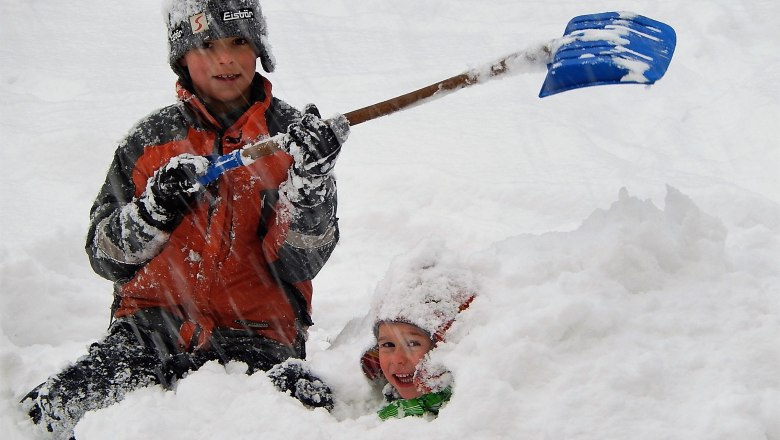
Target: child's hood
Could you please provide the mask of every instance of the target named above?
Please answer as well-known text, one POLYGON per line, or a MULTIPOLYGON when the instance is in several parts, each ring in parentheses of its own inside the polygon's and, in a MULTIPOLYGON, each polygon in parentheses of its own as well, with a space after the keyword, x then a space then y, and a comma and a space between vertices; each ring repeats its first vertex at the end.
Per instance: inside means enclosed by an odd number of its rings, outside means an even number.
POLYGON ((381 322, 388 321, 403 322, 412 324, 428 332, 434 341, 442 341, 446 330, 461 310, 467 307, 477 290, 474 274, 439 242, 429 241, 423 243, 407 254, 394 259, 387 273, 377 286, 371 311, 375 326, 381 322))
MULTIPOLYGON (((472 271, 439 241, 425 241, 410 252, 394 259, 384 278, 379 283, 375 291, 370 314, 373 320, 373 329, 375 337, 379 322, 405 322, 416 326, 426 331, 435 343, 445 340, 445 334, 459 313, 469 305, 478 290, 477 280, 472 271)), ((380 375, 376 347, 371 347, 361 357, 361 365, 366 376, 373 379, 380 375)))

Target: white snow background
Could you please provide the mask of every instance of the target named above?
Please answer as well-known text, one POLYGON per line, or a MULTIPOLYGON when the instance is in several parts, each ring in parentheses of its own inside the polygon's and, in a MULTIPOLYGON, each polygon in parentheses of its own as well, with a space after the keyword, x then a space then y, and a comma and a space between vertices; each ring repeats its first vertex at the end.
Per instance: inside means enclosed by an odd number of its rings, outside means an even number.
MULTIPOLYGON (((270 76, 276 95, 299 107, 315 101, 325 116, 352 110, 419 88, 561 34, 568 20, 577 15, 615 10, 631 10, 674 26, 680 41, 666 77, 653 86, 619 85, 593 87, 537 99, 545 70, 515 75, 471 87, 423 105, 354 127, 337 165, 341 243, 315 282, 314 318, 308 348, 312 368, 334 388, 338 403, 334 411, 310 410, 275 390, 264 373, 244 376, 241 364, 210 364, 180 382, 175 392, 144 388, 111 408, 88 414, 76 429, 78 439, 341 439, 410 438, 441 439, 780 439, 780 45, 780 3, 768 0, 609 1, 409 0, 263 0, 278 70, 270 76), (381 401, 359 372, 358 357, 370 338, 364 319, 375 288, 394 259, 429 239, 444 241, 450 252, 466 260, 483 287, 434 356, 450 366, 456 381, 454 397, 434 422, 411 418, 379 422, 374 413, 381 401)), ((15 403, 29 390, 84 353, 108 326, 112 286, 92 273, 83 249, 89 213, 118 141, 140 117, 174 101, 174 76, 167 64, 164 26, 158 1, 0 0, 0 427, 4 439, 36 438, 15 403)))

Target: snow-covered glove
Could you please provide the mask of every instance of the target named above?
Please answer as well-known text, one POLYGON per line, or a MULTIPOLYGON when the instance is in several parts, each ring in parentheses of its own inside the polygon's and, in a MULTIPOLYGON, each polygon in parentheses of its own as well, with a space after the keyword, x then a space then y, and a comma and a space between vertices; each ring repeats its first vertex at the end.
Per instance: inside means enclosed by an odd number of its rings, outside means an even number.
POLYGON ((300 232, 307 233, 316 232, 320 234, 331 224, 335 211, 335 200, 336 186, 332 171, 342 145, 346 140, 350 132, 349 123, 343 114, 324 122, 315 104, 308 104, 301 119, 297 122, 290 125, 283 145, 295 161, 289 170, 287 181, 281 190, 292 204, 294 221, 290 228, 300 232))
POLYGON ((148 181, 145 191, 136 202, 140 213, 146 221, 159 229, 166 231, 172 231, 184 215, 190 208, 191 204, 203 194, 204 187, 197 181, 206 171, 210 163, 208 158, 185 153, 172 158, 168 163, 156 171, 148 181))
POLYGON ((334 405, 332 391, 324 382, 312 374, 308 366, 303 360, 297 359, 288 359, 282 363, 274 366, 267 373, 273 384, 282 392, 288 393, 310 408, 324 408, 330 412, 334 405))
POLYGON ((318 177, 326 175, 333 169, 343 143, 347 140, 350 131, 349 122, 342 114, 328 121, 323 121, 315 104, 306 104, 302 118, 288 127, 285 149, 292 155, 295 160, 293 167, 296 175, 303 178, 318 177))
POLYGON ((417 365, 413 379, 413 381, 418 390, 424 393, 439 392, 452 385, 453 380, 451 372, 445 368, 442 364, 431 361, 427 354, 417 365))

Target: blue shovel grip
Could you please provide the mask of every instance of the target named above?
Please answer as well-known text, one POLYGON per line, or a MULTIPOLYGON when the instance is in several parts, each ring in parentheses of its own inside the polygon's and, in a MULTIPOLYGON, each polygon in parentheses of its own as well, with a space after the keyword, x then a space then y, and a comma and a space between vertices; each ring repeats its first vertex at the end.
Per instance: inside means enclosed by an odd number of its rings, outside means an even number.
POLYGON ((243 150, 239 149, 225 155, 217 157, 208 167, 205 174, 199 178, 198 182, 204 186, 208 185, 218 179, 221 175, 227 171, 244 165, 241 154, 243 150))

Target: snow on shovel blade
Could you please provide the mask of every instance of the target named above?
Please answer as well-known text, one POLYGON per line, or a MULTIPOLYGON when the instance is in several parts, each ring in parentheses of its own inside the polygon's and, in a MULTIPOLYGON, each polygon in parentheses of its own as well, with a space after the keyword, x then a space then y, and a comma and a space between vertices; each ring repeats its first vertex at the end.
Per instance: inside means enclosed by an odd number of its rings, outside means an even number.
POLYGON ((663 76, 669 66, 676 44, 676 35, 674 29, 668 25, 631 12, 610 12, 598 14, 584 15, 573 18, 568 24, 562 38, 558 39, 545 81, 538 97, 543 97, 565 91, 588 86, 608 84, 629 83, 652 84, 663 76))

